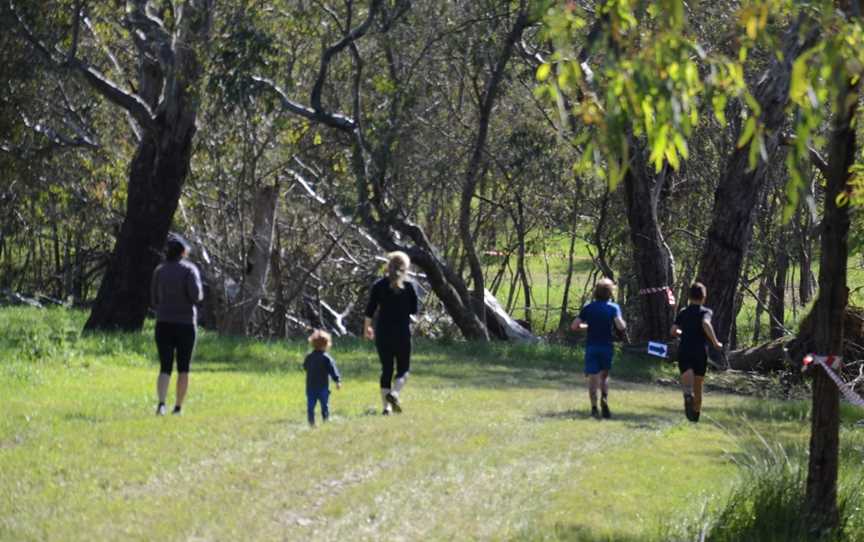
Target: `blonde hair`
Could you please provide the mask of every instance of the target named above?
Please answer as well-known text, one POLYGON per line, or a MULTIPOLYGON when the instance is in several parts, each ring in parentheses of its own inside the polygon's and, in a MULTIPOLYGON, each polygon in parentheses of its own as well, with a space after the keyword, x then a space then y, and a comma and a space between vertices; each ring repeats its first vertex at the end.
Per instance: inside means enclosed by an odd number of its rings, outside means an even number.
POLYGON ((402 289, 410 266, 410 259, 406 253, 399 251, 388 253, 387 275, 391 288, 395 290, 402 289))
POLYGON ((610 279, 604 277, 597 282, 595 286, 593 295, 595 300, 608 301, 612 299, 614 295, 615 283, 610 279))
POLYGON ((309 336, 308 341, 314 350, 319 351, 328 351, 332 345, 332 338, 331 334, 323 330, 316 330, 309 336))

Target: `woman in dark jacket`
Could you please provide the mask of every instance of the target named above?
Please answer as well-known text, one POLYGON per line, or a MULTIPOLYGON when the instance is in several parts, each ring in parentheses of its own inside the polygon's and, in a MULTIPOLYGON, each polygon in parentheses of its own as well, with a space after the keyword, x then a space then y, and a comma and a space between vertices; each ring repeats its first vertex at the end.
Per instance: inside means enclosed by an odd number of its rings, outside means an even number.
POLYGON ((399 397, 407 381, 410 369, 411 343, 410 316, 418 312, 418 297, 415 284, 406 278, 410 265, 410 258, 404 252, 394 252, 388 255, 387 276, 380 279, 372 286, 369 301, 365 313, 364 332, 366 339, 374 339, 382 367, 380 383, 384 416, 394 411, 401 414, 402 408, 399 397), (393 385, 394 360, 396 368, 396 379, 393 385), (373 328, 373 319, 377 310, 378 315, 373 328))
POLYGON ((156 312, 155 338, 160 360, 160 371, 157 382, 158 405, 156 415, 164 415, 166 411, 165 403, 175 356, 178 373, 175 405, 173 413, 179 416, 188 387, 188 374, 196 340, 197 314, 196 304, 203 300, 203 290, 199 272, 195 265, 186 260, 189 250, 189 245, 182 237, 171 234, 166 242, 166 260, 154 270, 151 282, 151 304, 156 312))

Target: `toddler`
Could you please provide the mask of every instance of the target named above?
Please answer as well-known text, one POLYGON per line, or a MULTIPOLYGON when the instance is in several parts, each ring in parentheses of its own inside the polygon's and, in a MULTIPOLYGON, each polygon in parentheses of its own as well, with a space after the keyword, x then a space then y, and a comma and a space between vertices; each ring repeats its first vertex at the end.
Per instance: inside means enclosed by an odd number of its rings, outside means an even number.
POLYGON ((307 415, 310 426, 315 426, 315 409, 316 403, 320 402, 322 419, 326 422, 329 417, 329 382, 331 377, 336 384, 337 389, 341 389, 341 377, 334 360, 328 352, 332 345, 331 335, 325 331, 315 330, 308 340, 314 350, 306 356, 303 365, 306 375, 307 415))

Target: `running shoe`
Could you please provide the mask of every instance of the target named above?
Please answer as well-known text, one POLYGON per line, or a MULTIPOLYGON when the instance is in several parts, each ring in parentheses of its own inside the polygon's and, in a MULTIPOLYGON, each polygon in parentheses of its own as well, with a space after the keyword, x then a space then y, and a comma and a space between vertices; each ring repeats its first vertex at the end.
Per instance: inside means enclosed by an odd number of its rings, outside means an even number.
POLYGON ((693 398, 692 394, 686 393, 684 396, 684 403, 685 415, 689 421, 697 421, 694 418, 693 402, 693 398))
POLYGON ((608 406, 608 405, 607 401, 601 401, 601 407, 602 417, 607 419, 611 418, 611 412, 608 406))
POLYGON ((591 417, 595 418, 596 419, 600 419, 600 413, 597 407, 596 406, 592 406, 591 411, 591 417))
POLYGON ((180 406, 176 406, 176 404, 172 412, 172 415, 176 415, 178 416, 182 415, 182 411, 180 406))
POLYGON ((156 411, 156 415, 158 416, 162 416, 166 415, 167 411, 166 407, 164 403, 160 403, 157 407, 156 411))
POLYGON ((402 412, 402 408, 398 396, 391 393, 386 394, 386 399, 392 407, 394 412, 398 414, 402 412))

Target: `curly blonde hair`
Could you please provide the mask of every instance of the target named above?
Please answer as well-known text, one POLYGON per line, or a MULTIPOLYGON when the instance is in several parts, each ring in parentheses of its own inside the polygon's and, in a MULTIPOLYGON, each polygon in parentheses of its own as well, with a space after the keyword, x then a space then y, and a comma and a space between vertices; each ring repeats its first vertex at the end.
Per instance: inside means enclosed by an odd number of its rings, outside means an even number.
POLYGON ((316 330, 309 336, 308 341, 314 350, 324 352, 328 351, 332 345, 332 338, 331 334, 323 330, 316 330))

